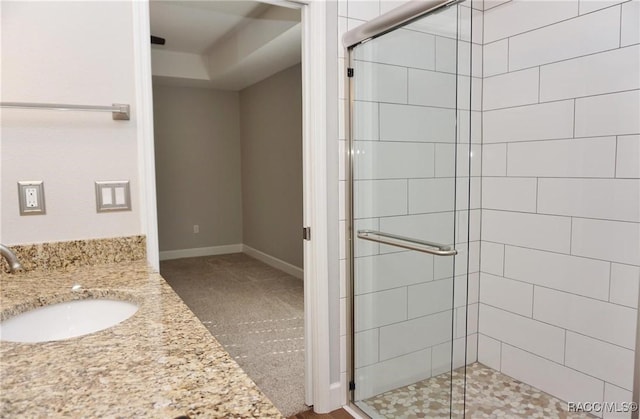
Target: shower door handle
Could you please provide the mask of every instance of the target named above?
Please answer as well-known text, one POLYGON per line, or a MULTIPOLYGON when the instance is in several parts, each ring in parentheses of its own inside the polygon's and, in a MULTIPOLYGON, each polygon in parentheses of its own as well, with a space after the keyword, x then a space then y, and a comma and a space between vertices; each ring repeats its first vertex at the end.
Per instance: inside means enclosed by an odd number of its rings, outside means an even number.
POLYGON ((432 242, 420 240, 373 230, 359 230, 357 233, 358 238, 366 240, 408 249, 439 256, 453 256, 457 254, 457 250, 450 246, 432 242))

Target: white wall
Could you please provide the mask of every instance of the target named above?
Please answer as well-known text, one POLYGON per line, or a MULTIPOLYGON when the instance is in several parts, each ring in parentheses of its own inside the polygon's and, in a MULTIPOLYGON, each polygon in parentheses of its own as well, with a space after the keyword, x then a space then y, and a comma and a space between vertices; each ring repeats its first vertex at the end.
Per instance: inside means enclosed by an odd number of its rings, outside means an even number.
POLYGON ((640 2, 598 2, 571 0, 540 2, 514 0, 484 11, 484 50, 482 206, 482 247, 480 291, 479 361, 567 401, 631 401, 640 258, 640 55, 638 24, 640 2))
MULTIPOLYGON (((2 243, 15 244, 135 235, 141 233, 139 208, 136 123, 136 109, 132 108, 131 121, 113 121, 109 113, 66 112, 2 109, 1 119, 2 212, 2 243), (130 180, 133 211, 96 214, 94 184, 95 180, 130 180), (21 180, 44 180, 47 214, 42 216, 19 216, 18 207, 17 184, 21 180)), ((9 101, 109 105, 113 103, 135 104, 134 66, 131 4, 126 2, 36 2, 2 1, 2 101, 9 101)))

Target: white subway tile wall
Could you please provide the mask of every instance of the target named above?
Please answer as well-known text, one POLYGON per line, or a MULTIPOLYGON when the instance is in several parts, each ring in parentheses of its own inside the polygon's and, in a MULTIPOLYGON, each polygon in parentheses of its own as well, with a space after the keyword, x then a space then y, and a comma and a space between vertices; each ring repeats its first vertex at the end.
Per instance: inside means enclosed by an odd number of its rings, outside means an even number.
MULTIPOLYGON (((479 332, 484 335, 489 336, 497 340, 540 355, 555 362, 562 363, 564 356, 565 332, 562 328, 538 321, 527 316, 518 315, 484 303, 480 303, 479 317, 479 332)), ((481 291, 483 286, 481 277, 481 291)))
POLYGON ((379 394, 389 390, 401 387, 422 380, 425 375, 429 376, 431 373, 432 348, 428 348, 390 359, 385 360, 363 367, 356 369, 355 381, 359 384, 362 394, 379 394))
POLYGON ((532 141, 507 144, 507 176, 542 177, 587 177, 591 178, 600 177, 612 177, 615 172, 615 150, 616 144, 615 137, 600 137, 575 140, 532 141))
POLYGON ((640 72, 640 62, 637 58, 640 53, 640 44, 623 48, 615 49, 598 54, 584 56, 540 67, 540 101, 544 102, 558 100, 582 97, 614 92, 620 92, 640 88, 640 80, 637 76, 640 72), (603 78, 602 74, 615 73, 616 77, 603 78))
POLYGON ((617 147, 616 164, 615 166, 617 178, 640 178, 640 135, 635 135, 631 136, 617 136, 617 147))
POLYGON ((500 144, 483 144, 482 151, 482 176, 506 176, 507 162, 507 143, 502 143, 500 144))
POLYGON ((535 29, 546 26, 565 19, 578 16, 578 0, 572 0, 570 1, 536 2, 534 1, 513 1, 501 7, 485 12, 484 42, 489 43, 535 29))
POLYGON ((480 290, 480 300, 485 304, 528 317, 532 316, 533 285, 485 273, 481 273, 482 288, 480 290))
POLYGON ((636 1, 629 1, 622 4, 621 27, 621 47, 640 43, 640 2, 636 1))
MULTIPOLYGON (((482 216, 478 361, 566 401, 619 402, 630 401, 640 276, 640 76, 640 1, 557 0, 544 2, 523 0, 505 2, 484 0, 482 216)), ((603 417, 626 417, 630 414, 603 417)))
MULTIPOLYGON (((524 141, 571 138, 574 130, 573 117, 575 105, 573 101, 567 101, 547 103, 487 111, 483 111, 483 143, 490 143, 524 141)), ((515 94, 511 92, 496 92, 500 94, 515 94)))
MULTIPOLYGON (((618 48, 620 44, 620 6, 605 9, 564 21, 564 17, 558 19, 556 23, 523 33, 509 38, 509 70, 512 71, 557 62, 563 60, 618 48), (554 40, 551 45, 549 40, 554 40)), ((536 8, 548 7, 553 4, 575 4, 576 1, 561 0, 550 2, 538 2, 526 0, 518 2, 514 1, 510 4, 527 3, 536 8)), ((492 13, 501 10, 496 8, 486 14, 485 18, 488 19, 492 13)))
POLYGON ((604 135, 620 135, 637 134, 640 130, 640 121, 638 115, 640 115, 640 90, 636 90, 581 98, 575 100, 575 136, 584 137, 604 135))
POLYGON ((567 332, 566 343, 566 356, 565 365, 628 390, 631 390, 633 385, 633 368, 628 368, 633 362, 634 351, 617 346, 609 344, 605 342, 572 332, 567 332))
POLYGON ((540 76, 538 67, 493 76, 483 79, 483 110, 487 111, 489 110, 513 107, 538 103, 539 93, 539 84, 540 76))
POLYGON ((591 376, 587 374, 565 366, 546 357, 537 356, 534 351, 527 351, 503 342, 501 346, 501 371, 508 375, 532 386, 545 391, 565 401, 593 401, 602 399, 604 390, 604 381, 591 376))
POLYGON ((505 245, 486 241, 482 241, 481 250, 481 272, 500 276, 504 276, 505 258, 504 260, 505 245))
POLYGON ((638 309, 638 300, 636 297, 640 291, 640 288, 638 278, 640 278, 640 267, 613 263, 611 265, 611 281, 609 299, 609 301, 615 303, 638 309))
POLYGON ((483 52, 483 76, 486 77, 498 74, 506 73, 508 70, 508 39, 505 39, 484 45, 483 52))
POLYGON ((611 6, 625 2, 627 0, 580 0, 580 5, 579 12, 581 15, 605 8, 611 6))
MULTIPOLYGON (((604 403, 618 403, 622 400, 623 401, 628 400, 632 400, 632 392, 613 385, 605 382, 604 403)), ((623 412, 605 412, 603 416, 604 419, 616 419, 629 418, 631 414, 623 412)))
MULTIPOLYGON (((381 103, 379 125, 380 133, 379 138, 384 141, 436 142, 455 143, 455 109, 450 109, 418 106, 381 103)), ((359 115, 357 119, 368 118, 363 114, 358 114, 358 107, 355 112, 359 115)))
MULTIPOLYGON (((355 228, 382 229, 405 235, 430 234, 435 241, 446 240, 455 222, 458 245, 470 237, 467 356, 567 401, 629 401, 640 273, 640 1, 559 0, 542 2, 531 0, 483 0, 460 8, 467 20, 473 15, 473 30, 462 24, 461 39, 471 42, 471 69, 455 77, 455 31, 449 25, 453 7, 384 40, 392 49, 383 53, 371 43, 355 67, 361 76, 355 111, 363 116, 354 126, 357 149, 356 175, 370 191, 371 208, 355 224, 355 228), (456 165, 452 113, 456 100, 442 95, 458 83, 458 109, 474 109, 471 125, 465 112, 458 120, 458 141, 469 131, 476 148, 460 150, 456 165), (451 217, 426 194, 442 192, 455 175, 462 176, 457 182, 456 217, 451 217), (398 202, 384 202, 374 197, 387 186, 398 202), (461 163, 471 153, 471 179, 461 163), (462 186, 471 185, 471 201, 462 186), (417 49, 407 48, 409 38, 417 49), (471 82, 472 102, 467 96, 471 82)), ((425 308, 436 288, 450 289, 452 263, 370 243, 356 243, 356 269, 372 279, 358 291, 358 299, 388 298, 399 306, 373 314, 355 340, 371 350, 358 355, 357 377, 360 395, 366 397, 446 370, 452 348, 451 323, 462 326, 464 293, 458 292, 460 277, 455 277, 455 310, 439 311, 438 301, 425 308)), ((404 0, 338 0, 339 34, 401 4, 404 0)), ((453 341, 454 363, 462 366, 465 338, 453 341)), ((458 65, 468 62, 469 44, 458 42, 458 65)), ((340 141, 340 180, 345 180, 345 141, 340 141)), ((455 262, 456 275, 467 267, 465 248, 455 262)), ((344 140, 344 100, 340 100, 340 137, 344 140)), ((339 64, 339 77, 343 77, 344 63, 339 64)), ((345 290, 346 265, 341 274, 345 290)), ((464 336, 464 331, 454 330, 455 336, 464 336)), ((604 417, 630 417, 605 413, 604 417)))
POLYGON ((536 213, 537 204, 536 200, 536 196, 538 185, 535 178, 501 177, 485 177, 482 181, 482 196, 483 208, 536 213))
POLYGON ((635 330, 636 314, 634 309, 584 297, 569 293, 541 287, 537 287, 534 296, 533 318, 540 321, 580 333, 617 345, 632 349, 635 345, 635 330))
POLYGON ((499 371, 501 370, 501 342, 482 334, 478 334, 478 361, 483 364, 489 367, 499 371))

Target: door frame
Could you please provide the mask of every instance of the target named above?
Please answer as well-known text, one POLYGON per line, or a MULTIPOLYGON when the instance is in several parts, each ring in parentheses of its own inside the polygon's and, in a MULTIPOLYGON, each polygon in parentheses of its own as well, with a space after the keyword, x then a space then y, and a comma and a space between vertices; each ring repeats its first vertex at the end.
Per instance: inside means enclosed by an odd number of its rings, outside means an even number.
MULTIPOLYGON (((302 0, 257 0, 262 2, 301 9, 302 37, 303 144, 303 224, 312 228, 311 240, 304 242, 305 404, 313 405, 316 412, 325 413, 342 406, 342 394, 341 383, 331 383, 331 367, 329 279, 329 244, 328 219, 329 207, 327 173, 327 142, 328 138, 327 119, 327 8, 324 1, 302 0)), ((138 156, 141 229, 147 238, 147 261, 152 268, 159 272, 159 247, 157 218, 153 118, 153 104, 150 37, 149 0, 132 0, 136 91, 136 102, 132 110, 133 118, 137 123, 138 156)))

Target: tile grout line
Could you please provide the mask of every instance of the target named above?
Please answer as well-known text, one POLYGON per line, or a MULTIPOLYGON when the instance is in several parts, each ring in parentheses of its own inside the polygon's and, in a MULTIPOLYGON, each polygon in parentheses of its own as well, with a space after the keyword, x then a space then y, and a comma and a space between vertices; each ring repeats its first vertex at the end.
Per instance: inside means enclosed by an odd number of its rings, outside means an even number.
POLYGON ((619 5, 620 9, 619 30, 619 47, 622 48, 622 35, 623 15, 622 4, 619 5))
POLYGON ((510 71, 510 42, 511 38, 509 37, 507 37, 507 73, 511 72, 510 71))
MULTIPOLYGON (((566 62, 613 52, 638 46, 640 43, 636 43, 624 46, 625 47, 617 47, 594 52, 549 62, 545 62, 516 69, 512 71, 509 68, 510 53, 509 49, 510 47, 508 41, 507 60, 507 70, 508 71, 484 76, 485 75, 479 76, 460 74, 428 68, 416 67, 379 61, 356 59, 353 61, 360 63, 392 67, 396 68, 411 69, 424 72, 443 74, 452 76, 469 77, 482 80, 506 75, 507 74, 533 69, 539 67, 544 67, 566 62)), ((504 38, 507 40, 510 38, 504 38)))
MULTIPOLYGON (((409 76, 410 78, 409 71, 410 67, 406 67, 406 104, 408 104, 410 103, 409 96, 409 90, 410 92, 409 85, 409 76)), ((379 114, 379 118, 380 120, 380 116, 379 114)))
MULTIPOLYGON (((516 244, 508 243, 507 245, 509 246, 527 250, 533 250, 538 252, 549 253, 561 256, 569 256, 575 258, 585 259, 595 261, 603 262, 607 263, 612 262, 611 260, 605 259, 600 259, 592 257, 580 255, 571 255, 566 253, 562 253, 557 251, 542 249, 534 248, 516 244)), ((640 265, 624 262, 613 261, 614 263, 619 264, 636 268, 640 267, 640 265)), ((498 242, 491 240, 483 240, 489 243, 503 245, 503 243, 498 242)))
POLYGON ((381 141, 381 104, 380 102, 376 102, 377 112, 377 141, 381 141))
POLYGON ((575 139, 576 137, 576 104, 578 101, 578 100, 574 98, 573 101, 573 137, 571 138, 575 139))
POLYGON ((566 366, 566 359, 567 347, 567 343, 568 329, 564 329, 564 335, 563 360, 562 364, 566 366))
MULTIPOLYGON (((554 61, 546 62, 542 62, 537 64, 533 64, 511 71, 501 72, 489 75, 482 78, 485 79, 492 78, 498 76, 502 76, 509 73, 533 69, 533 68, 540 67, 553 66, 553 65, 595 56, 602 54, 612 53, 620 50, 635 47, 640 45, 640 41, 632 44, 626 45, 622 47, 618 47, 610 48, 588 53, 583 53, 583 54, 560 59, 554 61)), ((449 74, 454 74, 452 73, 446 73, 449 74)))
MULTIPOLYGON (((487 211, 525 215, 560 218, 565 219, 577 219, 595 221, 601 221, 613 223, 620 223, 636 225, 639 223, 638 221, 617 219, 591 217, 580 215, 572 215, 552 213, 536 213, 514 209, 494 208, 488 208, 471 207, 470 211, 482 209, 487 211)), ((418 212, 406 214, 383 215, 360 218, 354 220, 365 220, 382 219, 387 220, 427 215, 442 215, 451 214, 455 222, 455 213, 462 210, 443 210, 445 211, 425 212, 418 212)), ((532 248, 535 249, 552 252, 560 254, 566 254, 568 253, 556 252, 550 249, 538 248, 532 248)), ((619 262, 620 263, 637 266, 632 263, 619 262)), ((604 259, 591 258, 591 259, 602 260, 604 259)), ((480 240, 473 240, 474 243, 480 240)), ((393 254, 398 252, 389 252, 393 254)), ((461 243, 457 241, 455 243, 461 243)), ((608 261, 608 259, 603 260, 608 261)))
POLYGON ((573 244, 573 227, 574 217, 570 217, 570 226, 569 245, 569 255, 573 256, 577 256, 572 254, 573 250, 573 248, 572 250, 573 244))
MULTIPOLYGON (((500 111, 507 111, 513 109, 518 109, 551 104, 564 102, 575 101, 583 99, 588 99, 605 96, 619 95, 627 93, 634 93, 638 92, 639 88, 632 88, 628 89, 618 90, 601 93, 597 93, 576 97, 569 97, 550 100, 537 103, 528 103, 496 108, 487 109, 485 112, 494 113, 500 111)), ((452 108, 440 107, 429 105, 406 104, 409 106, 414 106, 427 108, 448 109, 454 109, 452 108)), ((621 135, 635 135, 635 132, 631 132, 627 134, 618 134, 621 135)), ((600 135, 590 136, 592 137, 607 136, 607 134, 602 134, 600 135)), ((398 103, 388 102, 390 104, 398 105, 398 103)), ((577 138, 585 138, 583 135, 577 138)), ((471 110, 478 113, 480 111, 471 110)), ((610 136, 615 134, 608 134, 610 136)))
POLYGON ((536 214, 538 214, 538 202, 540 202, 540 194, 539 196, 540 188, 540 178, 536 177, 536 214))
POLYGON ((617 178, 617 170, 618 152, 619 136, 616 136, 615 138, 616 144, 615 144, 614 163, 614 174, 613 179, 617 178))
POLYGON ((541 101, 541 80, 542 66, 538 66, 538 103, 542 102, 541 101))
POLYGON ((608 297, 607 299, 610 303, 611 301, 611 292, 612 280, 612 276, 613 262, 610 262, 609 265, 609 276, 608 280, 609 284, 608 289, 608 297))
MULTIPOLYGON (((409 196, 410 192, 409 183, 410 179, 408 177, 406 180, 406 215, 409 215, 410 213, 410 209, 409 196)), ((435 157, 435 151, 434 153, 434 159, 435 157)))
POLYGON ((507 246, 506 244, 502 244, 502 251, 503 261, 502 272, 502 276, 506 278, 506 246, 507 246))
MULTIPOLYGON (((545 357, 532 351, 515 345, 515 344, 505 342, 501 342, 505 345, 526 353, 533 356, 541 359, 553 364, 567 369, 585 376, 590 377, 604 383, 605 379, 596 376, 591 373, 579 370, 573 367, 565 365, 554 360, 545 357)), ((630 391, 629 389, 626 389, 615 384, 611 384, 617 387, 630 391)), ((568 331, 572 333, 580 334, 570 330, 568 331)), ((492 337, 487 335, 489 337, 495 340, 498 340, 492 337)), ((588 337, 590 336, 582 335, 588 337)))
POLYGON ((406 307, 405 313, 407 321, 411 320, 410 319, 409 314, 409 290, 410 286, 406 286, 405 289, 406 307))
MULTIPOLYGON (((521 314, 493 305, 486 303, 480 303, 485 306, 495 310, 498 310, 509 315, 514 316, 539 323, 557 329, 561 329, 566 330, 574 334, 612 346, 619 349, 623 349, 627 351, 634 351, 630 348, 617 343, 612 342, 599 337, 596 337, 577 330, 575 330, 539 319, 535 317, 531 318, 521 314)), ((552 361, 552 360, 541 355, 536 355, 549 360, 552 361)), ((526 349, 518 347, 524 351, 526 349)), ((516 346, 512 344, 508 345, 516 346)))
POLYGON ((509 148, 510 148, 509 145, 512 144, 508 142, 503 144, 505 144, 505 172, 504 176, 505 178, 509 177, 508 165, 509 159, 508 160, 509 148))
POLYGON ((594 14, 601 13, 606 10, 616 8, 622 5, 619 3, 612 5, 608 6, 595 10, 569 17, 563 18, 560 20, 520 32, 504 36, 503 38, 495 39, 486 43, 489 44, 493 43, 509 38, 513 38, 518 37, 522 35, 531 33, 543 29, 553 26, 562 24, 576 20, 589 15, 594 14))
POLYGON ((529 317, 531 320, 535 320, 534 316, 535 298, 535 292, 537 287, 534 283, 532 286, 532 298, 531 303, 532 301, 531 312, 531 316, 529 317))

